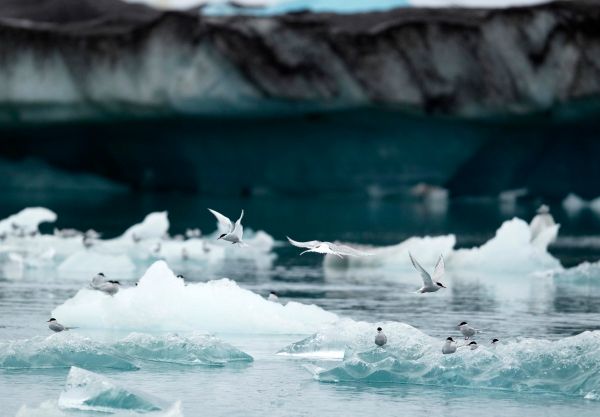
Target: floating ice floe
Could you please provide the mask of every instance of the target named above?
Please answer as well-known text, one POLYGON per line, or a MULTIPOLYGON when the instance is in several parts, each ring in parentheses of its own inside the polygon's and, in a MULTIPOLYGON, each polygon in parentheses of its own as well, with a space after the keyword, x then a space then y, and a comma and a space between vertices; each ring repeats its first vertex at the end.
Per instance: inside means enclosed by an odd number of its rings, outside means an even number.
POLYGON ((67 379, 64 390, 59 397, 58 404, 60 408, 85 411, 106 412, 112 412, 122 410, 128 410, 140 412, 148 412, 165 410, 169 407, 165 401, 129 388, 125 388, 103 376, 77 367, 71 367, 67 379))
POLYGON ((83 366, 89 369, 100 369, 107 368, 125 371, 136 370, 145 362, 157 362, 191 366, 224 366, 230 363, 250 362, 254 359, 249 355, 213 336, 195 334, 183 336, 174 334, 156 335, 133 333, 122 339, 114 341, 98 341, 77 334, 77 330, 53 334, 45 338, 39 337, 28 339, 0 342, 0 369, 32 369, 61 368, 73 366, 83 366))
POLYGON ((555 282, 569 284, 594 285, 600 285, 600 261, 592 263, 588 262, 584 262, 574 267, 562 270, 550 271, 549 274, 555 281, 555 282))
MULTIPOLYGON (((504 223, 497 231, 495 236, 480 247, 469 249, 459 249, 452 252, 446 259, 446 267, 464 274, 472 271, 505 272, 531 272, 545 270, 561 269, 562 267, 559 261, 538 244, 531 244, 531 232, 528 224, 521 219, 515 218, 504 223)), ((549 239, 545 234, 543 240, 549 239)))
MULTIPOLYGON (((366 341, 361 333, 367 330, 356 324, 354 339, 348 331, 344 337, 354 346, 346 349, 342 363, 327 369, 310 365, 306 367, 317 380, 324 382, 365 383, 391 383, 482 388, 529 392, 546 392, 593 398, 600 390, 600 331, 589 332, 555 341, 528 339, 503 342, 497 346, 483 344, 475 351, 460 346, 455 354, 445 355, 441 353, 442 341, 433 339, 413 328, 394 327, 388 323, 384 326, 389 343, 382 348, 375 347, 371 339, 371 347, 364 348, 366 341)), ((310 350, 317 346, 325 350, 330 349, 328 345, 335 335, 313 337, 287 347, 285 351, 310 350)), ((375 337, 372 324, 367 335, 375 337)))
POLYGON ((47 208, 37 207, 23 209, 18 213, 0 221, 0 234, 15 234, 21 236, 25 236, 39 232, 39 224, 47 222, 55 222, 57 217, 55 213, 47 208))
POLYGON ((123 278, 132 276, 137 269, 146 267, 155 260, 164 259, 179 267, 183 267, 187 264, 194 265, 217 267, 230 260, 243 260, 260 269, 270 268, 276 256, 272 251, 276 241, 264 231, 253 232, 250 228, 246 232, 246 240, 249 246, 244 248, 218 241, 216 236, 212 235, 201 237, 199 231, 195 231, 187 239, 182 235, 171 238, 168 233, 170 225, 167 212, 156 212, 148 214, 142 222, 128 228, 121 236, 111 239, 101 239, 98 233, 91 231, 85 233, 72 229, 64 229, 53 234, 40 235, 37 231, 38 225, 44 221, 54 221, 57 215, 45 208, 29 208, 0 222, 4 231, 0 231, 0 266, 4 271, 3 276, 13 279, 21 277, 26 268, 57 268, 61 276, 80 277, 86 280, 100 271, 123 278))
POLYGON ((0 368, 9 369, 28 369, 61 368, 73 366, 84 366, 91 369, 109 368, 127 371, 139 369, 132 361, 107 345, 77 335, 71 332, 63 332, 44 337, 37 337, 29 339, 0 342, 0 368))
POLYGON ((254 334, 261 333, 294 334, 312 333, 321 326, 336 321, 337 316, 314 305, 306 305, 295 302, 288 302, 285 306, 277 303, 270 302, 259 295, 239 287, 235 282, 228 279, 215 280, 204 283, 186 283, 172 272, 164 261, 156 261, 146 272, 136 287, 124 288, 112 297, 96 291, 84 289, 53 311, 53 316, 62 323, 83 328, 95 328, 143 331, 196 331, 206 333, 217 333, 254 334))
POLYGON ((463 275, 482 272, 522 272, 526 273, 549 270, 560 270, 562 267, 559 261, 546 251, 547 245, 555 239, 559 228, 556 224, 539 231, 533 242, 529 225, 521 219, 516 218, 503 222, 494 237, 479 247, 467 249, 454 249, 456 240, 454 235, 431 237, 412 237, 397 245, 367 249, 374 255, 366 258, 353 258, 349 257, 342 259, 329 255, 325 257, 324 264, 326 270, 361 268, 392 268, 396 271, 412 271, 412 266, 409 260, 408 252, 416 256, 423 265, 434 265, 441 254, 445 257, 447 271, 463 275))

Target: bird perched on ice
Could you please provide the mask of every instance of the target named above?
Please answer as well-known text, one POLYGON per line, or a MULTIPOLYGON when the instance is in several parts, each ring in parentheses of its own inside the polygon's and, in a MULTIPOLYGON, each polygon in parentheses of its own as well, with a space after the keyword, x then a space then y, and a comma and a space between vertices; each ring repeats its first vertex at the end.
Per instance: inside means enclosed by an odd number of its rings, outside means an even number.
POLYGON ((477 342, 473 341, 471 341, 467 346, 471 349, 469 350, 474 350, 478 348, 478 346, 477 342))
POLYGON ((241 215, 235 223, 231 222, 229 218, 214 210, 208 209, 217 219, 219 226, 219 230, 226 231, 226 233, 222 233, 217 240, 221 239, 242 246, 247 245, 243 241, 243 227, 241 223, 244 214, 244 210, 241 211, 241 215))
POLYGON ((455 353, 457 349, 457 345, 453 339, 452 337, 448 337, 445 342, 442 348, 442 353, 445 354, 450 354, 455 353))
POLYGON ((417 290, 417 293, 428 293, 435 292, 443 288, 447 288, 440 281, 444 275, 445 271, 444 262, 443 258, 441 255, 434 269, 433 274, 433 278, 413 257, 409 252, 410 259, 414 267, 420 274, 422 278, 423 282, 423 287, 417 290))
POLYGON ((463 321, 457 326, 460 331, 463 335, 465 339, 466 340, 471 339, 470 338, 480 331, 476 329, 470 326, 469 326, 467 322, 463 321))
POLYGON ((302 242, 296 241, 287 236, 288 241, 294 246, 301 248, 308 249, 300 253, 300 255, 309 252, 324 254, 330 254, 335 255, 341 258, 345 256, 354 256, 358 257, 363 256, 370 256, 373 254, 350 247, 350 246, 315 240, 302 242))
POLYGON ((375 337, 375 344, 380 347, 384 346, 387 342, 387 337, 383 332, 381 327, 378 327, 377 330, 377 334, 375 337))
POLYGON ((60 332, 73 329, 72 327, 66 327, 61 324, 54 318, 50 318, 47 322, 49 323, 48 328, 49 326, 49 329, 55 332, 60 332))
POLYGON ((267 299, 269 301, 275 302, 279 302, 279 299, 277 293, 275 291, 271 291, 267 299))
POLYGON ((90 284, 91 288, 102 292, 112 296, 116 294, 119 291, 120 283, 119 281, 111 280, 106 280, 105 275, 101 272, 94 276, 90 284))
POLYGON ((541 233, 552 226, 556 225, 555 221, 553 217, 550 213, 549 207, 544 204, 537 209, 537 213, 535 217, 531 220, 530 225, 530 241, 535 241, 541 233))

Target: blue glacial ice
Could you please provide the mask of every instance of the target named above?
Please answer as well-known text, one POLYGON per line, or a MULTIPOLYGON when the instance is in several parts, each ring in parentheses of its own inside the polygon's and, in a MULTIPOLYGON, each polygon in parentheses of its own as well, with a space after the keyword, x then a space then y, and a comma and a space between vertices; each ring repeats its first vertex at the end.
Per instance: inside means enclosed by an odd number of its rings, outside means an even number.
POLYGON ((229 363, 250 362, 254 359, 251 356, 213 336, 194 334, 182 336, 174 334, 156 335, 133 333, 121 339, 108 341, 100 341, 77 334, 77 330, 50 335, 46 337, 0 342, 0 369, 30 369, 63 368, 73 366, 85 367, 89 369, 101 369, 106 368, 129 371, 138 369, 146 361, 192 366, 223 366, 229 363))
POLYGON ((111 412, 122 410, 131 410, 139 412, 145 412, 160 411, 168 408, 167 403, 162 400, 145 393, 138 392, 129 388, 125 388, 103 376, 77 367, 72 367, 69 372, 65 387, 58 400, 58 406, 63 409, 70 409, 86 411, 111 412))
MULTIPOLYGON (((35 407, 24 405, 19 409, 15 417, 75 417, 85 415, 91 415, 88 413, 83 414, 75 410, 63 410, 58 406, 58 402, 54 400, 49 400, 41 403, 39 406, 35 407)), ((112 417, 138 417, 142 416, 147 417, 184 417, 181 408, 181 402, 177 402, 164 411, 148 412, 142 413, 130 410, 111 410, 111 414, 101 413, 101 414, 93 412, 93 415, 99 416, 104 415, 109 415, 112 417)))
POLYGON ((91 339, 79 336, 72 331, 53 334, 47 337, 36 337, 29 339, 6 341, 0 342, 0 368, 9 369, 20 369, 63 368, 73 366, 85 366, 92 369, 109 368, 127 371, 139 369, 134 363, 109 346, 91 339))
POLYGON ((223 366, 229 363, 240 362, 253 362, 253 357, 213 336, 207 335, 199 335, 183 336, 172 334, 160 337, 147 334, 133 333, 112 345, 119 352, 134 358, 148 361, 169 363, 183 365, 223 366))
POLYGON ((240 288, 234 281, 224 279, 200 283, 186 283, 175 275, 164 261, 157 261, 151 265, 135 287, 124 288, 112 297, 97 291, 82 289, 75 296, 53 310, 52 315, 61 323, 82 328, 94 328, 153 332, 160 331, 193 331, 205 333, 256 334, 310 334, 322 326, 337 321, 337 316, 314 305, 306 305, 291 301, 284 305, 268 301, 256 293, 240 288))
POLYGON ((496 389, 523 392, 544 392, 596 399, 600 397, 600 331, 588 332, 554 341, 523 338, 503 341, 495 347, 481 341, 479 349, 472 350, 460 346, 456 354, 442 355, 441 350, 443 341, 435 339, 407 325, 388 323, 383 325, 388 337, 388 344, 382 348, 375 347, 372 340, 374 324, 349 323, 340 331, 341 337, 332 329, 328 332, 314 335, 283 349, 284 354, 302 355, 306 352, 327 352, 333 349, 343 349, 343 360, 326 369, 312 365, 305 366, 320 382, 343 383, 389 383, 496 389))

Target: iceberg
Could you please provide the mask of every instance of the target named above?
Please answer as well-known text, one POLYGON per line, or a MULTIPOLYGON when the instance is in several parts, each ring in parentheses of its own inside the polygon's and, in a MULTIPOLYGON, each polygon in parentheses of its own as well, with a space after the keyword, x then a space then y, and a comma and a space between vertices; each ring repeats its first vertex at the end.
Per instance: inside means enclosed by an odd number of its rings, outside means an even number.
POLYGON ((142 360, 187 365, 221 366, 235 362, 253 362, 253 357, 213 336, 201 335, 194 335, 187 337, 172 334, 162 337, 137 333, 133 333, 124 339, 116 343, 114 347, 118 352, 126 354, 131 357, 142 360))
POLYGON ((279 351, 277 355, 317 359, 342 359, 349 352, 356 350, 365 350, 373 346, 376 328, 381 326, 388 337, 388 344, 401 344, 406 351, 421 351, 424 345, 434 343, 435 339, 428 336, 419 330, 407 324, 398 322, 387 322, 375 324, 361 321, 358 322, 350 319, 343 319, 330 326, 325 326, 316 333, 306 338, 285 347, 279 351))
POLYGON ((374 347, 356 351, 347 351, 342 363, 329 369, 308 367, 314 378, 322 382, 389 383, 481 388, 528 392, 539 392, 561 394, 591 398, 600 388, 600 332, 593 331, 555 341, 523 339, 504 342, 497 347, 481 346, 475 351, 460 347, 455 354, 445 355, 441 353, 442 342, 426 336, 411 335, 406 342, 403 334, 392 333, 395 339, 382 348, 374 347))
MULTIPOLYGON (((522 272, 527 273, 537 271, 562 269, 559 261, 538 244, 531 244, 531 232, 528 224, 520 219, 516 218, 504 222, 497 231, 495 236, 480 247, 456 250, 446 259, 448 269, 459 271, 463 274, 467 271, 506 272, 522 272)), ((553 227, 548 229, 552 231, 553 227)))
POLYGON ((65 387, 58 400, 59 407, 63 409, 72 409, 85 411, 110 412, 121 410, 131 410, 139 412, 147 412, 164 410, 168 407, 165 402, 147 394, 123 387, 101 375, 76 367, 71 367, 67 379, 65 387))
POLYGON ((156 335, 133 333, 119 340, 99 341, 79 335, 74 331, 53 334, 45 338, 41 337, 0 342, 0 369, 32 369, 61 368, 73 366, 85 367, 89 369, 101 369, 108 368, 123 371, 137 370, 142 362, 158 362, 192 366, 224 366, 230 363, 241 363, 254 361, 251 356, 213 336, 198 334, 182 336, 176 334, 156 335))
POLYGON ((160 331, 195 331, 204 333, 267 334, 311 334, 321 326, 337 321, 337 316, 314 305, 306 305, 295 302, 288 302, 285 306, 277 303, 270 302, 259 295, 239 287, 235 282, 228 279, 215 280, 204 283, 185 283, 183 279, 177 278, 164 261, 157 261, 151 265, 135 287, 123 288, 113 297, 87 289, 82 289, 72 298, 53 310, 52 315, 59 321, 83 328, 89 328, 91 323, 97 328, 155 332, 160 331))
POLYGON ((123 239, 136 240, 153 239, 160 239, 168 234, 169 226, 168 214, 165 210, 164 212, 154 212, 147 215, 142 222, 134 225, 127 229, 120 238, 123 239))
POLYGON ((0 234, 5 234, 7 235, 13 233, 18 235, 20 234, 27 235, 39 232, 39 225, 42 223, 49 222, 51 223, 56 221, 57 217, 56 213, 46 208, 40 207, 32 207, 21 210, 20 212, 0 221, 0 234))
POLYGON ((584 262, 574 267, 562 270, 551 271, 549 274, 551 275, 555 282, 563 284, 588 285, 600 285, 600 261, 592 263, 588 262, 584 262))
POLYGON ((41 337, 20 340, 0 342, 0 368, 7 369, 23 369, 64 368, 72 366, 83 366, 93 369, 109 368, 127 371, 139 369, 132 361, 108 346, 88 338, 82 337, 70 332, 63 332, 54 334, 45 338, 41 337))

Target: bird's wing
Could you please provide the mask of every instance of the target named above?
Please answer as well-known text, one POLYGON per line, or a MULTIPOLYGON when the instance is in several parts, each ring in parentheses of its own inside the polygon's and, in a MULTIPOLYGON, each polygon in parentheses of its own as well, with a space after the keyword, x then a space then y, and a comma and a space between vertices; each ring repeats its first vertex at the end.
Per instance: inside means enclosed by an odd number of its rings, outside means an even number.
POLYGON ((434 269, 433 274, 433 280, 437 282, 440 282, 443 277, 445 273, 445 267, 444 260, 442 255, 440 255, 439 259, 434 269))
POLYGON ((420 274, 423 280, 424 285, 427 286, 433 286, 433 282, 431 277, 429 273, 426 271, 424 269, 412 256, 409 252, 409 256, 414 267, 420 274))
POLYGON ((301 248, 306 248, 310 249, 315 247, 322 243, 322 242, 317 240, 302 242, 296 241, 292 239, 289 237, 287 237, 288 241, 294 246, 301 248))
POLYGON ((243 227, 241 223, 242 219, 244 215, 244 210, 242 209, 240 217, 238 219, 235 223, 233 227, 232 233, 237 236, 239 240, 242 240, 243 231, 243 227))
POLYGON ((358 256, 356 257, 365 256, 371 256, 372 254, 346 245, 340 244, 336 244, 328 243, 331 250, 345 256, 358 256))
POLYGON ((233 230, 234 226, 229 218, 216 211, 209 208, 208 210, 215 216, 218 222, 218 227, 219 231, 227 233, 231 233, 233 230))

